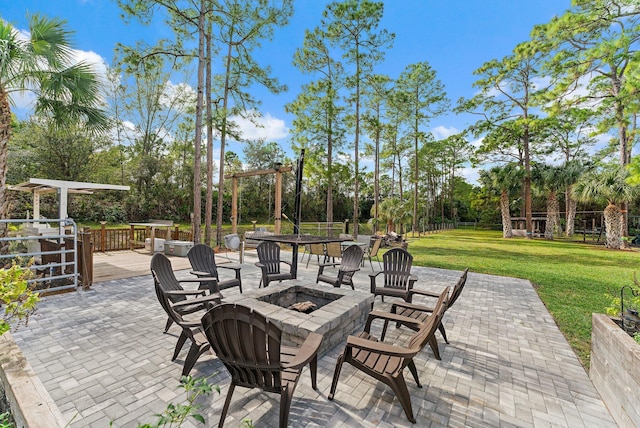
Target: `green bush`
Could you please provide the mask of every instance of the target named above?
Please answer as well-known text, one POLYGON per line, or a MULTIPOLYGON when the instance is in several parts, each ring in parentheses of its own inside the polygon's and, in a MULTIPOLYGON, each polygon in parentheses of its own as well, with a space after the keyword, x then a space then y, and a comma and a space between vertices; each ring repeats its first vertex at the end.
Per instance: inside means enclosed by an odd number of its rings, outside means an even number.
POLYGON ((23 323, 27 324, 30 315, 34 313, 36 305, 39 300, 39 294, 33 291, 33 287, 27 281, 32 277, 32 273, 28 266, 24 267, 17 265, 14 260, 11 267, 7 269, 0 269, 0 309, 2 309, 2 318, 0 318, 0 335, 10 330, 11 326, 10 322, 17 320, 17 325, 23 323))

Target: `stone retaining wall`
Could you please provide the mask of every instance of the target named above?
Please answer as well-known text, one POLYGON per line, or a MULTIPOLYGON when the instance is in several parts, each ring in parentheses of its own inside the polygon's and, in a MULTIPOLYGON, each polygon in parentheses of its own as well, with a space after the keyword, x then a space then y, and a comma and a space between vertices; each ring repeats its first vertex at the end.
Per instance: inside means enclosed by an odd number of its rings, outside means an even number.
POLYGON ((8 399, 13 417, 18 428, 41 428, 64 427, 68 425, 63 416, 29 363, 13 340, 9 332, 0 336, 0 381, 8 399))
POLYGON ((612 416, 620 427, 640 427, 640 346, 620 327, 608 315, 595 313, 591 316, 593 321, 590 367, 590 378, 612 416))

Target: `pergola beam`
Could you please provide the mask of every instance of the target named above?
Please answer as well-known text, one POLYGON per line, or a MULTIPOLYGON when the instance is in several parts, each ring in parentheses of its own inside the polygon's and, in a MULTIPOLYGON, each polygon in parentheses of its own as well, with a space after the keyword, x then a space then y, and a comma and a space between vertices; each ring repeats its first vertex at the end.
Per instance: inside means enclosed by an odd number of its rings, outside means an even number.
POLYGON ((282 201, 282 173, 292 171, 292 166, 281 166, 283 167, 273 168, 264 170, 236 173, 223 176, 226 179, 232 179, 232 233, 237 233, 238 209, 238 178, 275 174, 276 178, 275 193, 275 205, 274 232, 276 235, 280 234, 281 229, 282 201))

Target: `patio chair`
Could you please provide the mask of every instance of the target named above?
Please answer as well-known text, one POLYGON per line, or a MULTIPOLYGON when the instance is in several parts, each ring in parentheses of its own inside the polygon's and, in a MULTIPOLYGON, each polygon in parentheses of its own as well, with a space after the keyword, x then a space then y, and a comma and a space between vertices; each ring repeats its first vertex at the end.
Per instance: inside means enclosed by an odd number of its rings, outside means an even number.
POLYGON ((233 287, 238 287, 241 294, 242 292, 242 284, 240 274, 241 266, 236 264, 223 264, 219 266, 216 263, 214 250, 209 246, 202 244, 196 244, 188 251, 187 256, 192 267, 191 273, 200 278, 206 278, 208 277, 216 279, 219 290, 224 290, 233 287), (230 279, 220 280, 218 273, 218 268, 233 270, 235 273, 235 277, 230 279))
POLYGON ((267 288, 270 282, 288 280, 293 278, 291 270, 292 266, 291 263, 280 259, 280 247, 277 243, 268 241, 263 241, 256 248, 259 261, 255 265, 261 269, 262 275, 259 287, 263 286, 267 288), (289 272, 281 272, 281 263, 289 265, 289 272))
POLYGON ((323 261, 325 261, 326 254, 325 251, 325 247, 323 243, 319 243, 315 244, 309 244, 309 253, 306 266, 308 268, 309 263, 312 255, 316 255, 317 259, 317 263, 320 264, 320 256, 324 257, 323 258, 323 261))
MULTIPOLYGON (((188 338, 191 343, 188 353, 185 359, 182 372, 182 376, 188 375, 198 359, 203 353, 210 349, 210 347, 201 329, 200 319, 196 318, 191 320, 185 320, 180 310, 187 305, 192 305, 192 302, 184 301, 173 302, 171 299, 171 290, 166 290, 165 286, 155 270, 151 269, 154 280, 154 286, 157 297, 162 307, 167 314, 170 320, 180 326, 182 330, 178 339, 171 361, 175 361, 180 351, 188 338)), ((202 303, 209 308, 213 305, 220 304, 220 299, 210 299, 212 296, 207 296, 202 303)), ((195 300, 201 300, 197 298, 195 300)))
MULTIPOLYGON (((421 322, 428 320, 429 314, 433 312, 434 308, 418 304, 401 302, 393 302, 390 312, 421 322)), ((460 295, 466 283, 469 268, 466 268, 449 294, 445 308, 445 312, 453 305, 460 295)), ((415 289, 411 289, 411 295, 420 295, 430 297, 439 297, 438 293, 415 289)), ((444 326, 441 320, 438 328, 444 339, 445 343, 449 344, 444 326)), ((395 325, 398 327, 404 325, 414 330, 416 329, 414 323, 404 324, 400 322, 395 325)), ((381 339, 384 340, 388 323, 385 322, 381 336, 381 339)))
POLYGON ((335 287, 339 287, 343 284, 349 285, 354 290, 355 290, 352 278, 355 273, 359 270, 363 259, 363 251, 358 245, 351 245, 344 252, 340 263, 324 263, 320 264, 316 282, 320 282, 320 281, 328 283, 335 287), (336 276, 332 276, 324 274, 324 269, 331 266, 339 266, 338 271, 336 276))
POLYGON ((378 255, 382 242, 382 238, 380 237, 381 238, 376 238, 372 240, 373 242, 368 246, 368 250, 366 254, 365 253, 365 258, 369 260, 371 266, 372 272, 373 270, 372 259, 375 257, 378 262, 380 267, 380 261, 378 255))
POLYGON ((348 363, 367 374, 391 387, 399 401, 409 421, 415 423, 416 421, 412 411, 411 398, 403 374, 404 368, 408 367, 418 387, 422 388, 413 358, 428 343, 432 344, 435 340, 434 335, 443 313, 447 293, 442 293, 434 311, 427 321, 419 325, 419 331, 411 337, 405 346, 394 345, 381 342, 369 333, 373 319, 379 319, 411 323, 416 321, 390 313, 378 311, 373 311, 369 314, 364 331, 356 335, 349 336, 344 350, 337 360, 330 392, 328 396, 328 400, 333 400, 343 363, 348 363))
MULTIPOLYGON (((219 302, 222 297, 217 287, 217 281, 213 278, 189 279, 179 280, 175 277, 170 260, 163 253, 155 253, 151 260, 151 271, 153 276, 158 280, 159 284, 172 303, 184 302, 175 309, 182 315, 184 315, 208 309, 212 302, 219 302), (182 287, 181 283, 199 283, 202 288, 204 284, 208 285, 208 289, 200 288, 196 290, 186 290, 182 287), (200 298, 194 302, 190 302, 189 297, 205 296, 209 292, 208 300, 200 298)), ((173 323, 172 317, 168 317, 164 332, 166 333, 173 323)))
POLYGON ((386 252, 383 256, 383 270, 381 271, 369 274, 370 280, 371 292, 374 296, 381 295, 384 302, 384 296, 396 297, 401 298, 407 302, 411 302, 412 296, 411 291, 414 285, 417 280, 417 276, 411 274, 411 269, 413 257, 408 251, 400 248, 395 248, 386 252), (376 283, 376 277, 381 274, 383 275, 383 283, 380 287, 376 283))
POLYGON ((220 418, 219 427, 223 426, 235 387, 258 388, 268 392, 274 392, 281 395, 280 400, 279 427, 287 427, 292 397, 298 382, 302 368, 306 365, 310 366, 312 387, 317 390, 317 353, 322 341, 322 335, 310 332, 301 347, 289 347, 281 344, 282 333, 275 323, 248 307, 237 304, 222 304, 211 309, 202 319, 203 329, 212 349, 231 375, 231 382, 220 418))

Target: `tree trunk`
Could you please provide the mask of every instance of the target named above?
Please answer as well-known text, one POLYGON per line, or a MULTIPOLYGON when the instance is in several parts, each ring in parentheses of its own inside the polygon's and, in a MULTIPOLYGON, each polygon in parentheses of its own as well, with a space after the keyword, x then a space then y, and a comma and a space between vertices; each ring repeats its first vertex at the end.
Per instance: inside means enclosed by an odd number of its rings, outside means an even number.
POLYGON ((509 206, 509 197, 507 191, 502 191, 500 198, 500 206, 502 218, 503 230, 503 238, 512 238, 513 236, 511 222, 509 206))
POLYGON ((622 213, 619 207, 612 203, 608 203, 610 204, 605 208, 604 213, 606 240, 606 247, 612 249, 620 249, 622 244, 621 235, 622 237, 622 228, 623 222, 622 213))
POLYGON ((201 239, 201 153, 202 131, 203 102, 204 82, 205 54, 205 1, 202 0, 200 6, 200 13, 198 23, 198 35, 199 39, 198 50, 197 92, 195 127, 194 156, 194 186, 193 239, 193 243, 200 243, 201 239))
POLYGON ((545 238, 548 239, 553 240, 555 234, 556 234, 559 227, 559 206, 555 191, 550 191, 547 197, 547 213, 546 217, 545 238))
MULTIPOLYGON (((11 116, 10 105, 8 101, 7 93, 2 85, 0 85, 0 219, 7 219, 9 215, 9 203, 6 184, 7 170, 8 147, 11 131, 11 116)), ((9 242, 2 242, 0 245, 0 254, 8 254, 9 242)), ((7 237, 7 227, 6 223, 0 223, 0 237, 7 237)))
POLYGON ((212 107, 211 103, 212 95, 212 45, 211 41, 212 33, 212 29, 211 24, 208 25, 206 37, 206 91, 206 118, 207 140, 206 165, 207 163, 206 184, 205 219, 205 239, 204 243, 211 246, 212 228, 212 212, 213 206, 212 195, 213 185, 212 181, 213 177, 213 138, 212 107))
POLYGON ((571 196, 571 186, 569 186, 566 192, 567 209, 566 210, 566 233, 567 237, 571 237, 574 235, 575 223, 576 207, 577 203, 571 196))

